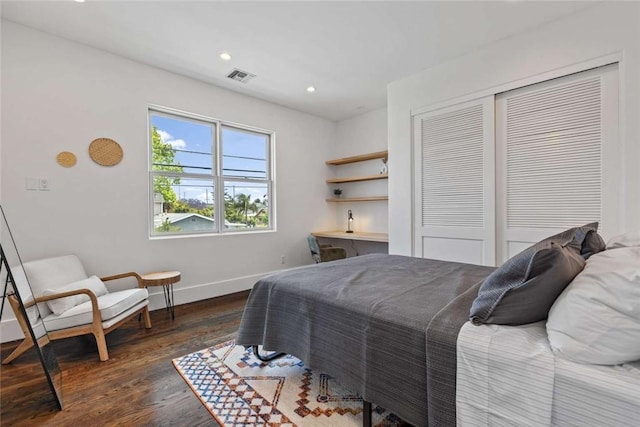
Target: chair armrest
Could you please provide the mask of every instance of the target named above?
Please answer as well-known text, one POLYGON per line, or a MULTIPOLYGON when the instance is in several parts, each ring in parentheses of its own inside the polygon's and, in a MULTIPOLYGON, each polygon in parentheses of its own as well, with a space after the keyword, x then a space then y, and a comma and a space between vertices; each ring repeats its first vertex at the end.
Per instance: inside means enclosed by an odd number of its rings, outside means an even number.
MULTIPOLYGON (((36 304, 36 300, 35 302, 33 299, 26 303, 23 303, 25 309, 33 306, 36 304)), ((11 292, 7 295, 8 299, 9 297, 13 297, 15 300, 17 305, 17 298, 15 292, 11 292)))
POLYGON ((102 321, 99 308, 98 301, 96 296, 91 290, 87 289, 77 289, 73 290, 39 297, 34 300, 35 303, 45 302, 50 300, 76 295, 81 294, 85 294, 89 296, 92 306, 93 318, 92 323, 97 326, 102 325, 102 321))
POLYGON ((136 278, 138 285, 139 289, 140 288, 144 287, 142 283, 142 279, 140 275, 138 273, 134 272, 126 272, 128 273, 123 273, 110 276, 103 277, 100 279, 104 282, 112 280, 122 279, 123 278, 132 277, 136 278))
POLYGON ((321 249, 325 248, 329 248, 333 246, 330 244, 320 244, 319 246, 321 249))
POLYGON ((35 298, 34 303, 38 303, 60 298, 81 294, 87 294, 93 302, 94 299, 97 305, 97 298, 95 294, 91 290, 87 289, 77 289, 74 290, 52 294, 35 298))

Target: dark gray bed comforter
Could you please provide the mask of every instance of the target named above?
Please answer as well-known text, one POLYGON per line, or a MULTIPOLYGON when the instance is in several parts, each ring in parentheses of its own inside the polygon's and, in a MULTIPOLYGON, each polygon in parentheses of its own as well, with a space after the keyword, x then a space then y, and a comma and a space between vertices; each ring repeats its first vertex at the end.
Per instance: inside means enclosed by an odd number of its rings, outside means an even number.
MULTIPOLYGON (((236 341, 240 345, 263 345, 264 349, 285 352, 300 358, 308 367, 325 372, 335 377, 346 387, 361 394, 365 399, 390 410, 409 422, 419 426, 432 424, 427 410, 452 412, 455 425, 455 342, 459 328, 468 317, 470 302, 463 310, 451 302, 489 274, 494 268, 481 266, 399 256, 372 254, 338 261, 293 269, 270 275, 256 283, 249 297, 236 341), (429 346, 427 330, 432 319, 447 305, 454 305, 455 313, 440 316, 434 337, 435 365, 427 362, 429 346), (448 373, 428 385, 427 370, 438 371, 438 362, 448 373), (443 384, 453 365, 453 378, 449 385, 443 384), (428 401, 428 392, 438 398, 431 406, 428 401), (453 408, 451 408, 451 386, 453 391, 453 408)), ((440 420, 446 423, 451 417, 450 413, 440 420)))

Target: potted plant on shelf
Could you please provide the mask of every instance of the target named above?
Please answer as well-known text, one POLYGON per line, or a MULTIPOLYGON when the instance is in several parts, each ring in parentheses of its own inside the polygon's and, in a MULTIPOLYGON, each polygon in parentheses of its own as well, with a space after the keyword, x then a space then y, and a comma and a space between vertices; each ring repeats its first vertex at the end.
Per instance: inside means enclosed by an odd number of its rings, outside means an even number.
POLYGON ((342 195, 342 189, 338 188, 335 188, 333 191, 333 193, 336 198, 340 198, 342 195))

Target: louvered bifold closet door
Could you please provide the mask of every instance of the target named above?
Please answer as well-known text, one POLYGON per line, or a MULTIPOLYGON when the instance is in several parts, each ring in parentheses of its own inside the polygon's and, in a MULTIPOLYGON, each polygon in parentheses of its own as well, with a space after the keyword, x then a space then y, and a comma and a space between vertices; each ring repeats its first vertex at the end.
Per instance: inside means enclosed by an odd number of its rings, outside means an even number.
POLYGON ((602 69, 587 72, 505 93, 497 96, 498 188, 499 247, 498 252, 499 261, 504 261, 532 243, 557 232, 578 225, 603 220, 603 182, 604 114, 602 69))
POLYGON ((491 265, 495 263, 494 190, 494 100, 493 96, 432 111, 414 116, 415 201, 414 255, 428 258, 491 265))

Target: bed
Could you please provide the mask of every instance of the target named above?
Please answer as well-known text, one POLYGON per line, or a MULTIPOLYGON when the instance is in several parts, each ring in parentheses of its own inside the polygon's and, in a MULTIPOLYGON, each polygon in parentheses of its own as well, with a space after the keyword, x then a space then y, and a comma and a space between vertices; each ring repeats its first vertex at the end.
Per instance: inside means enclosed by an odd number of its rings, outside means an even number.
POLYGON ((425 259, 375 254, 288 270, 265 277, 254 286, 246 305, 236 343, 247 346, 262 345, 265 350, 289 353, 303 360, 308 367, 326 372, 368 401, 384 407, 415 426, 518 425, 633 425, 640 416, 640 232, 613 237, 607 246, 597 233, 597 222, 551 236, 522 251, 498 268, 425 259))
MULTIPOLYGON (((580 248, 580 254, 585 256, 584 265, 553 300, 549 308, 544 307, 539 320, 516 325, 465 323, 459 331, 457 346, 457 373, 456 390, 457 424, 463 426, 601 426, 616 427, 637 426, 640 419, 640 231, 612 237, 606 245, 594 233, 580 248)), ((550 277, 538 284, 548 289, 550 277)), ((539 285, 533 297, 543 294, 539 285)))
POLYGON ((373 254, 288 270, 265 277, 254 286, 246 306, 236 343, 247 346, 262 345, 264 349, 292 354, 305 362, 310 368, 320 370, 338 378, 344 386, 359 393, 365 400, 384 407, 416 426, 455 424, 455 355, 458 330, 468 319, 470 305, 476 295, 479 284, 495 268, 483 266, 391 255, 373 254))
POLYGON ((468 323, 462 327, 458 340, 458 353, 457 411, 459 426, 547 426, 551 425, 572 426, 606 426, 611 427, 636 425, 640 419, 640 361, 610 366, 578 363, 567 360, 553 353, 550 346, 544 321, 515 327, 496 325, 475 326, 468 323))

